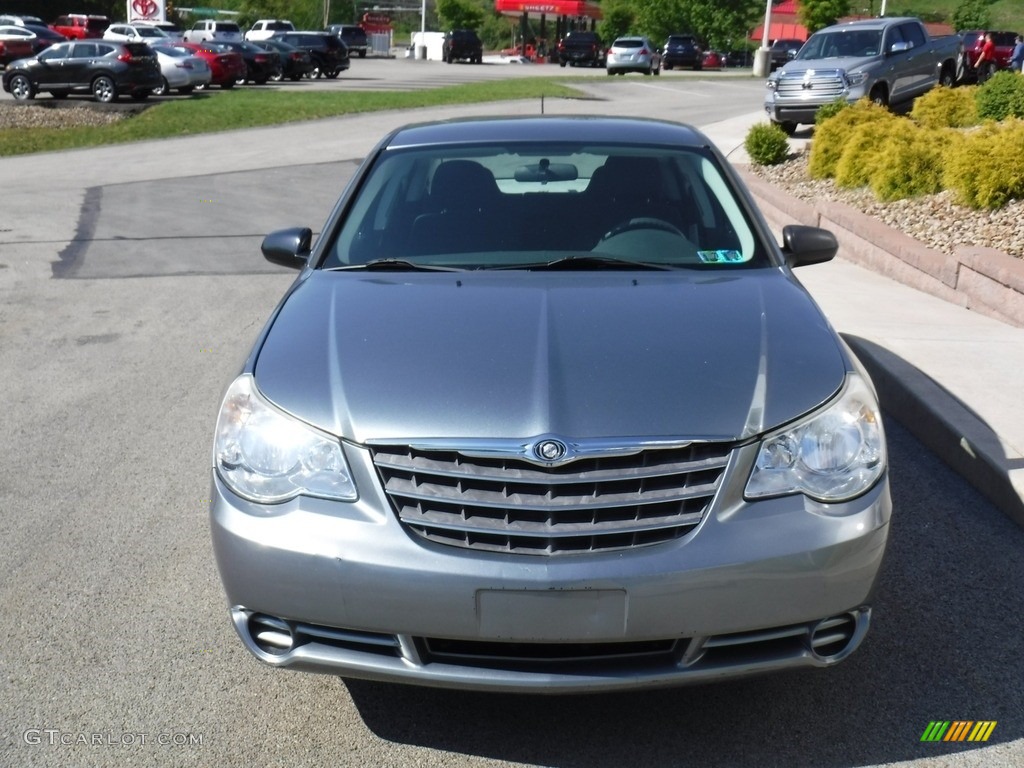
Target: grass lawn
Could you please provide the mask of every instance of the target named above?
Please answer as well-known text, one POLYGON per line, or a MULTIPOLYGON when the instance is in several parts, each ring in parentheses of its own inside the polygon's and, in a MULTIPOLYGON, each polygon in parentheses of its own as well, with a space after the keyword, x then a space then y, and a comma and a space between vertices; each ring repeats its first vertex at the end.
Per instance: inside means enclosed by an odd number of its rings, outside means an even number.
POLYGON ((200 92, 188 98, 169 100, 149 108, 138 115, 109 125, 60 128, 12 128, 0 130, 0 156, 122 143, 316 119, 363 112, 547 97, 564 98, 582 98, 582 94, 568 86, 546 78, 522 78, 497 82, 474 83, 413 92, 344 92, 322 91, 307 93, 241 88, 225 91, 200 92))

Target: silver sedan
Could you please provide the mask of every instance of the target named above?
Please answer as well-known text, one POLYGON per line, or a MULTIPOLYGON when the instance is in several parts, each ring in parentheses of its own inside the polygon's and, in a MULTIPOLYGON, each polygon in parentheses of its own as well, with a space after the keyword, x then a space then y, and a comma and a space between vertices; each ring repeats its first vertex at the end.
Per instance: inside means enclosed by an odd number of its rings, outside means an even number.
POLYGON ((661 68, 661 53, 646 36, 629 36, 617 38, 607 52, 606 69, 608 75, 618 74, 622 75, 628 72, 640 72, 646 75, 659 75, 661 68))
POLYGON ((390 134, 367 156, 316 241, 309 227, 272 232, 262 243, 266 259, 300 270, 223 397, 212 453, 211 534, 229 611, 244 646, 267 665, 357 678, 493 691, 567 692, 652 687, 839 663, 856 650, 869 628, 875 582, 886 547, 891 509, 885 438, 871 381, 796 278, 792 268, 833 258, 838 244, 829 232, 814 227, 786 226, 779 246, 730 165, 703 134, 677 123, 635 119, 535 118, 453 121, 404 127, 390 134))
POLYGON ((206 61, 199 57, 191 55, 183 49, 168 45, 166 46, 151 46, 156 54, 159 62, 163 80, 161 86, 152 92, 156 95, 166 95, 173 89, 182 94, 187 94, 196 89, 201 89, 208 85, 212 78, 212 72, 206 61))

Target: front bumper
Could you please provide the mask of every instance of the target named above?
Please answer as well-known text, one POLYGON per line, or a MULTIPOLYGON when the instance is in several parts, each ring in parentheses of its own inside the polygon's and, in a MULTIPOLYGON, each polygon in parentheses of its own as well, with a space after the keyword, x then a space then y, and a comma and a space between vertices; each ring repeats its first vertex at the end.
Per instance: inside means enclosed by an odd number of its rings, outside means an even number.
POLYGON ((891 507, 887 477, 862 497, 824 515, 822 505, 794 496, 749 503, 728 489, 742 487, 757 446, 735 450, 717 498, 696 529, 679 540, 642 548, 552 557, 480 552, 432 543, 408 534, 388 507, 366 452, 346 446, 346 455, 363 496, 351 505, 304 497, 275 507, 259 507, 236 497, 214 476, 211 516, 214 549, 235 627, 247 648, 259 659, 274 666, 365 679, 492 691, 573 692, 675 685, 798 667, 828 666, 844 659, 859 645, 869 626, 871 593, 885 551, 891 507))

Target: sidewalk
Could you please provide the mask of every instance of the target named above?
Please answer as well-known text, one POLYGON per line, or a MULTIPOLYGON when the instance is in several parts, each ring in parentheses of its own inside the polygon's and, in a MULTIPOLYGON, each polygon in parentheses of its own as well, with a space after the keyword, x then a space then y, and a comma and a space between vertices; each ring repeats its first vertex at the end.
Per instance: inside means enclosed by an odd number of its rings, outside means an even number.
MULTIPOLYGON (((1024 328, 1012 326, 873 272, 844 259, 842 247, 838 257, 830 263, 800 268, 796 273, 871 373, 888 417, 897 419, 922 442, 1016 522, 1024 527, 1024 328)), ((756 114, 702 128, 733 163, 741 166, 750 162, 742 146, 747 129, 762 117, 756 114)), ((780 212, 777 207, 761 204, 778 237, 784 223, 800 223, 780 212)), ((874 245, 878 260, 889 257, 882 246, 874 245)))

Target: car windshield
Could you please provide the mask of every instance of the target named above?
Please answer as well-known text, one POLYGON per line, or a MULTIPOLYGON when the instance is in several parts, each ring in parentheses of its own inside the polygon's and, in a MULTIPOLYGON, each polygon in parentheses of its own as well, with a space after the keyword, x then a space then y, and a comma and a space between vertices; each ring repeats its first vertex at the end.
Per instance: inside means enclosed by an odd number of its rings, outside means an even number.
POLYGON ((881 49, 882 30, 842 30, 838 31, 817 33, 811 36, 795 58, 799 60, 812 60, 842 57, 861 57, 878 55, 881 49))
POLYGON ((339 230, 327 235, 322 268, 370 268, 376 266, 477 269, 581 265, 586 268, 617 267, 734 269, 770 263, 745 207, 714 155, 706 148, 599 146, 531 143, 395 149, 382 152, 362 179, 339 230))

